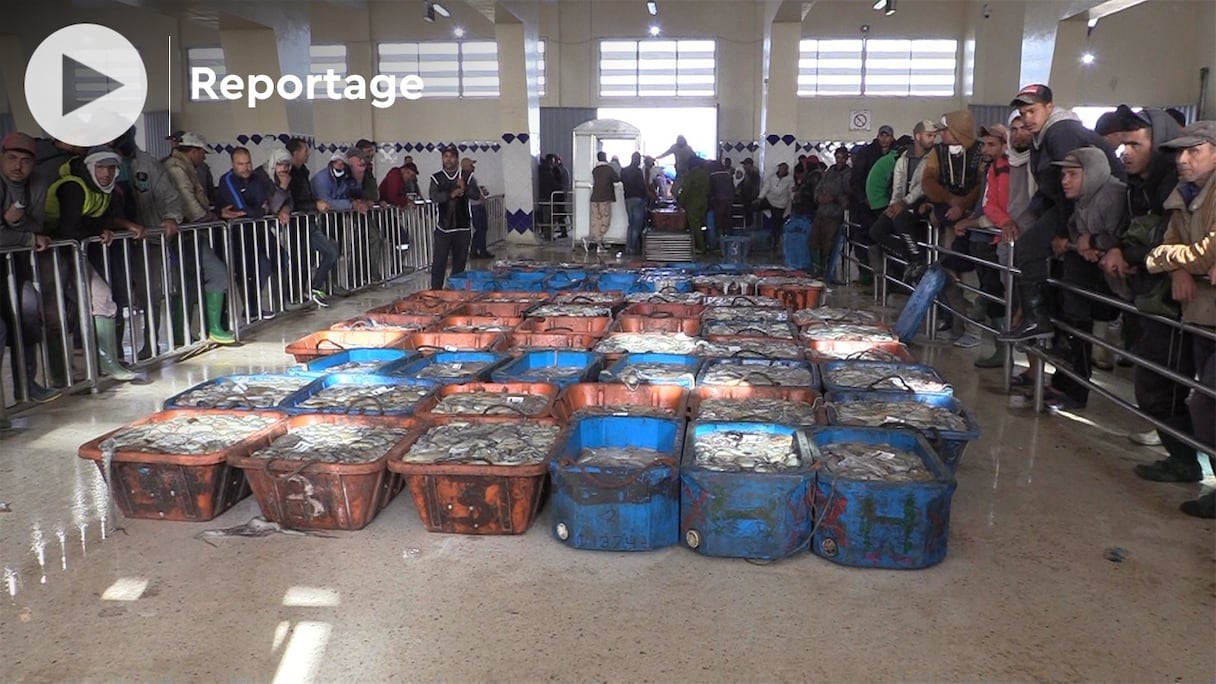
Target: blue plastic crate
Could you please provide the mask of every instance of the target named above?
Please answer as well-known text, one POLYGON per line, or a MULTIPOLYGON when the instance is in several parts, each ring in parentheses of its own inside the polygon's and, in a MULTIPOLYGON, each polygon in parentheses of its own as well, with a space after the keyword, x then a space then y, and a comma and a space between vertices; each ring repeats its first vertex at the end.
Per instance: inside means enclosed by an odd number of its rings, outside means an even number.
POLYGON ((554 271, 547 281, 548 288, 555 290, 568 291, 584 289, 591 284, 590 275, 587 270, 575 269, 560 269, 554 271))
MULTIPOLYGON (((296 366, 290 367, 288 373, 315 377, 319 377, 330 373, 331 369, 350 363, 368 364, 366 373, 380 375, 390 373, 412 361, 418 356, 417 352, 392 349, 370 348, 372 349, 354 349, 327 356, 311 361, 304 367, 296 366)), ((360 374, 365 371, 355 371, 345 370, 340 372, 347 374, 360 374)))
POLYGON ((494 382, 551 382, 563 388, 576 383, 592 380, 598 377, 603 364, 603 355, 593 352, 559 349, 547 349, 526 352, 513 360, 493 371, 491 377, 494 382), (571 369, 571 374, 565 377, 541 380, 534 376, 525 375, 526 371, 548 367, 558 367, 571 369))
POLYGON ((549 468, 552 479, 552 508, 553 534, 560 541, 573 548, 620 551, 645 551, 676 544, 679 539, 679 460, 683 436, 683 421, 646 417, 588 417, 575 421, 549 468), (665 455, 647 466, 620 466, 580 465, 578 461, 582 448, 633 447, 652 449, 665 455))
POLYGON ((637 291, 644 292, 693 292, 693 274, 680 269, 663 268, 645 269, 639 276, 636 285, 637 291))
POLYGON ((695 388, 697 372, 703 360, 698 356, 657 353, 636 353, 624 355, 600 374, 599 382, 621 382, 620 373, 629 365, 641 363, 651 363, 675 366, 686 370, 686 376, 674 382, 644 381, 640 384, 672 384, 691 389, 695 388))
POLYGON ((692 422, 688 427, 681 466, 681 532, 684 544, 704 555, 772 560, 786 557, 808 547, 811 536, 811 490, 814 477, 805 435, 794 427, 771 424, 722 422, 692 422), (716 431, 756 432, 791 435, 801 458, 799 468, 779 473, 735 472, 711 471, 696 465, 694 446, 698 437, 716 431))
MULTIPOLYGON (((825 394, 826 408, 829 426, 844 426, 839 421, 833 404, 861 400, 872 400, 902 402, 919 402, 949 409, 957 415, 962 416, 967 426, 966 431, 935 430, 919 430, 951 472, 955 472, 969 442, 980 438, 980 429, 973 415, 953 396, 893 392, 845 391, 836 391, 825 394)), ((880 427, 897 428, 903 427, 893 416, 889 424, 880 427)))
POLYGON ((498 275, 491 271, 467 271, 462 273, 450 275, 447 280, 447 290, 461 290, 483 292, 495 291, 498 286, 498 275))
POLYGON ((766 368, 781 367, 796 367, 808 369, 811 376, 811 384, 797 386, 819 391, 821 384, 818 369, 815 365, 804 361, 781 359, 753 358, 724 358, 720 359, 709 359, 701 368, 696 379, 696 383, 698 387, 706 385, 704 379, 706 375, 715 365, 736 365, 750 367, 756 375, 756 381, 755 386, 788 386, 786 385, 774 385, 770 382, 763 384, 772 379, 764 373, 766 368))
POLYGON ((851 480, 836 476, 818 467, 814 492, 815 527, 811 549, 813 553, 833 562, 848 566, 897 569, 924 568, 941 562, 947 553, 951 500, 956 487, 955 478, 924 438, 915 431, 868 428, 827 427, 811 430, 807 435, 815 461, 820 459, 819 448, 832 443, 853 442, 889 446, 918 454, 935 479, 921 482, 891 482, 851 480))
POLYGON ((281 405, 281 409, 290 415, 323 414, 386 416, 400 417, 412 415, 416 406, 439 386, 437 382, 405 377, 384 375, 344 374, 332 374, 320 377, 285 400, 281 405), (380 405, 374 400, 363 401, 339 407, 325 408, 304 408, 299 405, 327 388, 345 385, 381 386, 400 385, 422 388, 429 391, 407 407, 392 408, 380 405))
POLYGON ((641 291, 638 287, 639 274, 635 273, 627 273, 609 272, 600 274, 596 282, 597 289, 600 291, 618 291, 627 294, 641 291))
MULTIPOLYGON (((933 367, 925 365, 877 361, 847 360, 828 361, 820 365, 821 382, 825 392, 840 391, 897 391, 918 392, 924 395, 940 395, 953 396, 953 389, 933 367), (929 374, 945 386, 941 391, 933 391, 915 390, 906 387, 902 389, 893 385, 884 385, 876 387, 860 387, 843 385, 832 381, 831 376, 832 371, 844 367, 853 367, 875 369, 888 371, 892 376, 896 376, 902 371, 914 371, 929 374)), ((899 380, 895 378, 894 383, 899 384, 899 380)))
POLYGON ((478 370, 459 371, 452 374, 423 379, 433 380, 442 384, 461 384, 477 381, 488 381, 494 370, 511 357, 505 354, 489 352, 463 351, 455 352, 439 352, 413 360, 393 370, 389 375, 405 377, 416 377, 426 367, 434 364, 457 363, 484 363, 489 364, 478 370))
POLYGON ((163 409, 200 408, 210 408, 236 410, 260 410, 277 409, 288 397, 314 380, 310 376, 286 373, 284 374, 249 374, 225 376, 206 381, 166 399, 163 405, 163 409), (266 380, 271 380, 299 384, 295 388, 284 392, 274 402, 260 402, 261 394, 255 391, 243 396, 239 385, 253 385, 266 380), (190 399, 193 392, 221 384, 233 385, 230 392, 231 400, 216 402, 198 403, 190 399))
POLYGON ((722 260, 724 265, 733 265, 746 266, 750 252, 751 241, 749 237, 743 236, 726 236, 721 239, 722 260))

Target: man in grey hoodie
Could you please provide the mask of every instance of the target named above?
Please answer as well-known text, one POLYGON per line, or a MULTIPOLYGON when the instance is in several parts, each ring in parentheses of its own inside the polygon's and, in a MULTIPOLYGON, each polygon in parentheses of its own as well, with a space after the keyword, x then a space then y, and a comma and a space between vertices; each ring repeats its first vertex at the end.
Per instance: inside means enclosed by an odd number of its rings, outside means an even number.
MULTIPOLYGON (((1061 261, 1061 279, 1077 288, 1111 295, 1098 263, 1104 253, 1118 244, 1118 236, 1124 232, 1127 223, 1126 184, 1114 176, 1105 151, 1094 147, 1084 147, 1069 152, 1063 160, 1051 163, 1060 169, 1063 197, 1075 205, 1067 223, 1067 235, 1054 237, 1051 250, 1061 261)), ((1061 317, 1083 333, 1092 333, 1095 320, 1111 321, 1118 312, 1063 289, 1057 296, 1061 317)), ((1089 388, 1063 373, 1055 373, 1048 405, 1053 408, 1084 408, 1088 398, 1089 388)), ((1073 371, 1087 381, 1092 373, 1092 345, 1081 338, 1069 336, 1068 340, 1073 371)))
POLYGON ((1052 164, 1061 161, 1070 151, 1087 146, 1096 147, 1106 155, 1111 172, 1120 180, 1127 178, 1123 168, 1105 140, 1081 124, 1079 118, 1069 110, 1055 107, 1051 90, 1047 85, 1033 84, 1021 89, 1009 106, 1018 108, 1027 130, 1034 136, 1029 167, 1038 187, 1030 208, 1036 220, 1031 226, 1019 226, 1016 232, 1007 233, 1007 239, 1016 240, 1015 265, 1023 272, 1018 287, 1022 308, 1022 323, 999 338, 1003 342, 1022 342, 1052 336, 1048 302, 1048 279, 1053 240, 1067 234, 1066 228, 1072 211, 1072 202, 1063 194, 1060 169, 1052 164))

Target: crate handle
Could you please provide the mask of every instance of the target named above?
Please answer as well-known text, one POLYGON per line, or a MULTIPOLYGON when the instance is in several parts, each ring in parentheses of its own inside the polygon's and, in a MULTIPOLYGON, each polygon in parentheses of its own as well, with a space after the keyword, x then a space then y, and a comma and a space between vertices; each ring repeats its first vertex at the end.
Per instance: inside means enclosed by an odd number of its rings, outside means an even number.
POLYGON ((762 372, 753 370, 748 373, 743 379, 745 380, 749 380, 754 377, 759 377, 768 382, 769 386, 779 386, 779 384, 770 376, 762 372))
POLYGON ((447 350, 441 346, 433 345, 419 345, 414 349, 417 351, 422 351, 426 350, 438 352, 446 352, 447 350))
POLYGON ((347 405, 345 413, 350 416, 353 412, 353 409, 360 404, 369 402, 374 403, 381 415, 387 414, 386 407, 382 399, 378 396, 368 394, 356 398, 347 405))
POLYGON ((759 333, 767 338, 769 331, 759 328, 752 326, 748 326, 737 329, 735 334, 740 335, 747 332, 752 332, 759 333))
POLYGON ((322 462, 318 459, 314 459, 306 461, 293 470, 285 473, 275 473, 271 472, 271 467, 273 463, 287 460, 285 459, 269 459, 264 462, 263 468, 267 475, 276 479, 283 480, 287 480, 296 477, 309 467, 322 462))
MULTIPOLYGON (((504 406, 509 409, 514 411, 522 417, 527 417, 531 414, 526 413, 523 409, 510 403, 505 403, 498 406, 504 406)), ((487 405, 481 410, 480 415, 490 415, 489 411, 497 407, 493 405, 487 405)))
POLYGON ((357 319, 349 324, 346 329, 349 330, 366 330, 378 327, 374 322, 369 319, 357 319))
POLYGON ((646 317, 660 319, 668 319, 675 318, 675 316, 672 312, 666 311, 653 311, 646 315, 646 317))
POLYGON ((774 360, 774 357, 757 350, 749 349, 739 349, 731 354, 731 357, 736 358, 740 358, 744 357, 751 358, 760 358, 770 360, 774 360))
MULTIPOLYGON (((678 476, 677 464, 673 458, 665 456, 661 456, 645 467, 637 470, 631 475, 624 478, 618 482, 611 482, 588 472, 579 473, 601 488, 613 490, 623 489, 634 484, 649 471, 661 468, 669 468, 674 476, 678 476)), ((558 464, 565 467, 577 464, 572 457, 564 457, 558 464)))
POLYGON ((321 350, 323 345, 327 343, 331 346, 339 350, 345 351, 347 349, 343 345, 327 337, 316 342, 314 346, 314 350, 321 350))
POLYGON ((916 391, 908 383, 904 377, 896 373, 893 373, 877 379, 868 385, 867 389, 873 390, 879 384, 889 380, 895 381, 903 387, 902 391, 913 393, 916 391))
POLYGON ((573 333, 574 331, 571 326, 553 326, 543 330, 542 332, 564 332, 573 333))

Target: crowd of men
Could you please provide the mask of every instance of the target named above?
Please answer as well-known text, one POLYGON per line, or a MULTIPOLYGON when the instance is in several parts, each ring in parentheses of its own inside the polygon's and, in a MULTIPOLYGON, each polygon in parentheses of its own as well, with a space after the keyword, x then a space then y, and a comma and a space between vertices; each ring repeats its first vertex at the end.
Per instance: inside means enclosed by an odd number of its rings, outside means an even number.
MULTIPOLYGON (((995 351, 974 361, 977 368, 1003 368, 1006 344, 1048 344, 1056 371, 1046 389, 1046 403, 1051 410, 1081 410, 1087 406, 1092 369, 1113 367, 1113 355, 1089 338, 1104 339, 1111 324, 1120 321, 1124 351, 1209 389, 1216 386, 1216 248, 1216 121, 1198 121, 1185 128, 1180 112, 1120 106, 1102 117, 1095 131, 1085 127, 1074 112, 1056 105, 1050 87, 1036 83, 1015 94, 1007 121, 977 128, 968 110, 916 122, 911 137, 897 140, 891 127, 883 126, 874 142, 852 151, 851 167, 839 148, 837 160, 846 175, 843 184, 821 177, 815 196, 819 203, 810 243, 816 270, 821 272, 827 234, 841 223, 837 206, 825 217, 824 202, 837 197, 857 227, 853 237, 864 244, 857 255, 867 279, 889 264, 912 286, 926 271, 928 226, 936 226, 947 283, 941 296, 950 309, 1003 330, 1006 279, 999 265, 1017 267, 1014 325, 995 338, 995 351), (972 270, 985 296, 968 301, 958 282, 972 270), (1135 307, 1133 315, 1080 292, 1116 297, 1135 307), (1197 332, 1184 331, 1162 319, 1184 322, 1197 332)), ((1200 453, 1164 430, 1130 435, 1135 443, 1164 445, 1169 457, 1134 469, 1144 480, 1197 483, 1203 476, 1199 458, 1211 458, 1216 442, 1216 403, 1211 396, 1141 363, 1134 370, 1135 396, 1141 411, 1210 448, 1200 453)), ((980 346, 981 338, 966 331, 964 317, 947 315, 940 328, 960 347, 980 346)), ((1216 515, 1216 504, 1211 493, 1181 505, 1185 513, 1210 518, 1216 515)), ((1011 378, 1016 392, 1031 392, 1037 356, 1029 355, 1032 368, 1011 378)))
MULTIPOLYGON (((426 192, 420 187, 417 167, 409 156, 377 182, 374 171, 376 145, 362 139, 343 153, 333 153, 316 173, 309 169, 310 145, 300 137, 270 151, 266 162, 254 169, 250 150, 238 146, 229 153, 231 168, 216 178, 205 160, 208 144, 200 134, 183 131, 170 135, 171 154, 160 160, 138 147, 134 128, 109 144, 86 149, 13 131, 0 141, 0 247, 32 247, 39 268, 26 258, 0 263, 0 278, 16 283, 16 302, 7 287, 0 288, 0 354, 20 340, 24 353, 10 355, 13 378, 26 378, 19 394, 32 401, 50 401, 71 383, 64 349, 80 345, 80 333, 87 328, 74 315, 78 308, 67 301, 68 329, 63 329, 57 296, 76 297, 76 288, 56 280, 55 264, 47 246, 62 239, 87 243, 86 278, 100 373, 122 382, 140 379, 123 356, 124 308, 143 309, 148 316, 136 360, 148 359, 161 351, 164 301, 169 301, 171 334, 176 345, 190 344, 190 323, 201 305, 203 326, 195 338, 226 346, 236 342, 228 327, 229 267, 204 231, 178 234, 180 226, 273 217, 286 226, 293 213, 307 213, 308 245, 319 256, 307 302, 285 298, 288 307, 327 306, 327 296, 349 294, 345 287, 330 283, 341 249, 318 217, 332 211, 366 213, 376 204, 410 207, 429 198, 439 207, 431 287, 442 288, 448 260, 455 272, 464 270, 467 257, 491 258, 485 246, 488 220, 473 158, 460 159, 455 148, 443 150, 443 168, 431 176, 426 192), (114 241, 116 232, 130 232, 136 249, 127 249, 114 241), (46 345, 48 362, 39 379, 38 345, 46 345), (138 257, 140 241, 155 249, 147 260, 138 257)), ((272 230, 258 231, 252 222, 245 222, 231 240, 243 305, 250 318, 272 318, 276 312, 269 304, 284 286, 277 274, 289 272, 291 261, 308 262, 308 253, 289 253, 272 230)), ((374 224, 368 242, 372 280, 378 280, 385 239, 374 224)))

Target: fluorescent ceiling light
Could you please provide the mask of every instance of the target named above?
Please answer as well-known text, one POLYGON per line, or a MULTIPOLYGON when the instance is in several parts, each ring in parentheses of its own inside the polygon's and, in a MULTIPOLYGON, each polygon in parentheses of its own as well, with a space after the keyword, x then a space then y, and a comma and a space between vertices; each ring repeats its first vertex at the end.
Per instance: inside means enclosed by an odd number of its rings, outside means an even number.
POLYGON ((654 16, 657 15, 657 2, 654 0, 649 0, 647 3, 647 9, 650 15, 654 16))
POLYGON ((432 3, 432 4, 432 5, 436 13, 443 17, 447 18, 451 16, 450 11, 438 2, 432 3))

